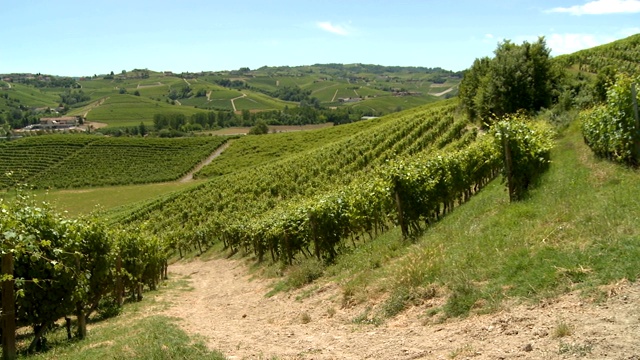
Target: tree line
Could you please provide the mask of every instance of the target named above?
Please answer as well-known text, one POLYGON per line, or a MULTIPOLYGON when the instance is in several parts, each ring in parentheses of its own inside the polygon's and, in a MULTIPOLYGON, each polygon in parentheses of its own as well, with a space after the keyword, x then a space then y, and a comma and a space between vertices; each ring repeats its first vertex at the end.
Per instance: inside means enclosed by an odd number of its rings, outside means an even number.
POLYGON ((287 107, 282 110, 276 110, 257 112, 251 112, 245 109, 239 114, 229 111, 213 111, 196 113, 190 116, 181 113, 173 112, 155 114, 153 118, 153 127, 155 131, 168 130, 175 130, 185 132, 240 126, 253 126, 260 122, 270 125, 295 125, 318 124, 331 122, 336 125, 354 122, 367 115, 378 115, 369 111, 363 111, 346 107, 333 110, 315 108, 306 106, 304 107, 287 107))

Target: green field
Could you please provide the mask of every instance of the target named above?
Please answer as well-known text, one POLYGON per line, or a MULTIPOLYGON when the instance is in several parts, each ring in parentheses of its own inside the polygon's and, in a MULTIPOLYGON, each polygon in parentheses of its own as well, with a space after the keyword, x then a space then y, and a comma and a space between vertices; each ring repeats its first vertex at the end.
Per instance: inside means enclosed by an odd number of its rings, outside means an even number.
POLYGON ((60 98, 56 93, 52 92, 43 91, 39 89, 21 84, 11 84, 11 88, 0 86, 0 96, 6 96, 9 98, 0 97, 0 111, 6 111, 18 105, 24 105, 36 107, 45 107, 56 108, 60 102, 60 98), (13 102, 12 106, 9 105, 13 102))
POLYGON ((343 139, 376 124, 376 121, 368 121, 316 130, 271 134, 267 136, 244 136, 234 141, 231 147, 226 150, 223 154, 196 174, 200 178, 223 175, 262 165, 317 148, 343 139))
MULTIPOLYGON (((146 70, 135 70, 102 77, 90 77, 78 79, 73 86, 79 87, 74 89, 46 86, 38 88, 15 82, 10 89, 6 86, 1 86, 0 95, 6 94, 9 98, 0 100, 0 113, 29 108, 57 107, 62 99, 60 95, 68 91, 81 92, 90 99, 66 104, 70 108, 67 115, 80 116, 87 114, 87 121, 107 124, 111 127, 132 127, 143 123, 150 125, 155 114, 169 111, 182 113, 188 116, 201 111, 234 111, 231 99, 238 99, 235 103, 235 111, 248 110, 254 112, 269 110, 280 110, 299 106, 299 101, 286 101, 270 96, 283 87, 295 87, 312 92, 310 96, 318 98, 323 107, 353 106, 353 103, 340 103, 336 99, 357 97, 370 98, 391 95, 394 88, 427 93, 433 77, 445 78, 447 87, 455 87, 459 82, 460 74, 442 70, 422 68, 389 68, 358 64, 345 65, 333 64, 295 67, 267 67, 240 74, 228 71, 193 74, 167 74, 146 70), (240 89, 222 87, 223 81, 241 83, 240 89), (187 86, 191 92, 182 92, 187 86), (238 98, 245 94, 245 98, 238 98)), ((391 97, 382 103, 367 104, 358 108, 378 114, 392 112, 398 109, 422 105, 434 101, 429 96, 422 96, 408 101, 391 97)))
MULTIPOLYGON (((153 123, 153 116, 158 113, 167 112, 176 112, 184 114, 188 116, 205 110, 202 110, 187 106, 171 105, 165 102, 157 101, 150 99, 127 94, 117 94, 109 96, 102 105, 94 108, 87 116, 87 121, 105 123, 111 126, 138 126, 141 122, 150 125, 153 123)), ((74 115, 81 111, 74 111, 69 114, 74 115)))
MULTIPOLYGON (((200 182, 196 181, 194 182, 168 182, 152 184, 135 185, 104 187, 96 187, 80 189, 64 189, 38 190, 34 192, 38 200, 49 202, 53 208, 60 212, 64 212, 67 216, 72 218, 85 215, 92 213, 103 213, 108 217, 112 214, 116 214, 119 209, 142 202, 199 184, 200 182)), ((7 195, 11 195, 10 191, 7 195)))
POLYGON ((355 103, 349 103, 354 108, 358 108, 371 109, 382 112, 388 112, 397 111, 398 109, 403 110, 413 108, 422 104, 438 101, 438 98, 430 95, 424 95, 420 96, 380 96, 363 100, 355 103))
POLYGON ((50 136, 38 136, 7 142, 0 143, 0 170, 2 174, 11 173, 10 177, 3 176, 0 180, 1 187, 12 187, 19 183, 24 183, 37 188, 72 188, 114 185, 122 185, 173 181, 184 175, 228 140, 226 136, 210 136, 166 139, 162 138, 112 138, 95 135, 52 135, 50 136))

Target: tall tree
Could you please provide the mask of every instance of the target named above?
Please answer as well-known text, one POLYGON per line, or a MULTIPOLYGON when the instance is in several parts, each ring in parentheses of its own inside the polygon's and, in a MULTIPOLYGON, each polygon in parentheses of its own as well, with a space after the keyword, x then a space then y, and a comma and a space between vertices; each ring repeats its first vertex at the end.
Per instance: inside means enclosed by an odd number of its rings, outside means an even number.
POLYGON ((494 53, 495 57, 491 59, 486 58, 476 59, 471 69, 467 71, 460 87, 460 95, 463 105, 472 119, 488 122, 492 117, 513 113, 519 110, 536 111, 551 105, 560 81, 560 72, 555 69, 551 61, 550 52, 543 37, 539 37, 535 43, 524 42, 520 45, 515 44, 508 40, 500 43, 494 53))

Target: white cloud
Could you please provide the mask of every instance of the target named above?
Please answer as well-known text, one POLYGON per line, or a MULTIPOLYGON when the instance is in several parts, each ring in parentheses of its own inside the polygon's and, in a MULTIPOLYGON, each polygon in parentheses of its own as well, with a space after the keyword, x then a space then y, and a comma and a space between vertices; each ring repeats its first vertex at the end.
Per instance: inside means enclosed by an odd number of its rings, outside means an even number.
POLYGON ((636 13, 640 12, 640 0, 595 0, 586 3, 583 5, 576 5, 569 7, 558 7, 547 10, 546 12, 559 13, 568 13, 572 15, 595 15, 621 13, 636 13))
POLYGON ((545 38, 547 45, 552 51, 553 55, 559 55, 566 54, 593 47, 607 43, 616 40, 616 37, 595 35, 591 34, 568 33, 564 34, 553 34, 545 38))
POLYGON ((626 28, 620 31, 619 33, 624 37, 626 37, 640 33, 640 27, 635 27, 631 28, 626 28))
POLYGON ((344 36, 349 35, 349 31, 344 26, 340 25, 334 25, 330 22, 316 22, 317 26, 321 29, 331 33, 344 36))

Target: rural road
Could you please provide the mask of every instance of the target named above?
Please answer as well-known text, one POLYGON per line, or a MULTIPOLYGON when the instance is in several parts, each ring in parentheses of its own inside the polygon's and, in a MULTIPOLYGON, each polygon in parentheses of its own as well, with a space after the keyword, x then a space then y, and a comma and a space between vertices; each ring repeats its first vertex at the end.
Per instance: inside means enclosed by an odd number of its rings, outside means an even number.
POLYGON ((452 91, 453 91, 454 87, 448 89, 438 93, 432 94, 431 95, 439 97, 452 91))
POLYGON ((251 276, 247 261, 221 258, 205 261, 197 260, 172 264, 169 268, 171 278, 188 280, 189 290, 166 295, 170 306, 162 314, 178 319, 178 325, 190 335, 200 334, 209 348, 222 351, 228 359, 294 359, 298 360, 363 359, 519 359, 566 359, 579 357, 583 359, 639 359, 640 343, 636 340, 640 323, 637 306, 640 301, 640 284, 623 281, 603 288, 606 300, 592 302, 577 291, 556 299, 548 299, 535 304, 506 300, 504 306, 495 313, 438 321, 438 316, 429 316, 429 311, 445 304, 443 294, 428 300, 377 326, 353 321, 367 313, 367 307, 379 307, 386 299, 376 295, 363 304, 343 306, 344 291, 337 282, 319 282, 291 293, 278 293, 271 297, 264 296, 271 290, 273 280, 251 276), (560 323, 568 324, 572 332, 561 337, 554 335, 560 323))
POLYGON ((231 101, 234 113, 236 111, 237 111, 235 104, 235 100, 243 98, 247 96, 245 93, 242 93, 242 96, 241 96, 231 99, 231 101))
POLYGON ((193 175, 200 170, 205 166, 209 164, 216 158, 221 155, 223 151, 227 149, 234 140, 229 140, 221 146, 215 150, 212 154, 199 164, 193 169, 178 181, 182 183, 188 182, 193 180, 193 175))

